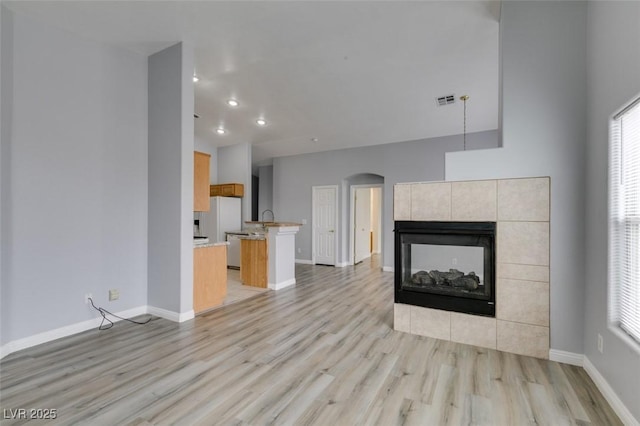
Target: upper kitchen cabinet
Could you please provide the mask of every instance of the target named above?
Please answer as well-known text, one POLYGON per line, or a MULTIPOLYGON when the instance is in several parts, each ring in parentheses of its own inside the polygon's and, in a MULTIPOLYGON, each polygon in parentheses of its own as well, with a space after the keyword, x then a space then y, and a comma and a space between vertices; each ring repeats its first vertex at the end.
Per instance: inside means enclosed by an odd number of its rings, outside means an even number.
POLYGON ((209 194, 210 178, 210 159, 211 155, 203 152, 194 151, 194 206, 193 210, 201 212, 210 210, 210 198, 209 194))
POLYGON ((244 197, 244 185, 239 183, 230 183, 226 184, 210 185, 210 196, 239 197, 244 197))

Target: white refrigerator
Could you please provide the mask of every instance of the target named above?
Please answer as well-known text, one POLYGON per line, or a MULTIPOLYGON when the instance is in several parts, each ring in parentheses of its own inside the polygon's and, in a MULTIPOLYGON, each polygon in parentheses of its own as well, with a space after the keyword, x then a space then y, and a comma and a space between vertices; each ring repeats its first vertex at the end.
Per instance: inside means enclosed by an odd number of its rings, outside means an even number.
POLYGON ((210 211, 201 213, 201 221, 200 225, 201 231, 201 235, 207 236, 210 242, 222 242, 226 241, 226 232, 237 231, 242 228, 241 198, 225 197, 218 197, 210 197, 210 211))

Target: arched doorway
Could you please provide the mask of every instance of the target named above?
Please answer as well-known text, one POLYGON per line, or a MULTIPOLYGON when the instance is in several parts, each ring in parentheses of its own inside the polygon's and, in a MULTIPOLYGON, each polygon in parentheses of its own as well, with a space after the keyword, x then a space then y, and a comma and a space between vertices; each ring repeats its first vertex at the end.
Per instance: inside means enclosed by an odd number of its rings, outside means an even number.
POLYGON ((375 254, 382 253, 382 234, 383 226, 382 216, 384 177, 376 174, 364 173, 348 177, 345 181, 349 189, 348 207, 349 215, 346 235, 348 240, 348 265, 354 265, 363 261, 375 254))

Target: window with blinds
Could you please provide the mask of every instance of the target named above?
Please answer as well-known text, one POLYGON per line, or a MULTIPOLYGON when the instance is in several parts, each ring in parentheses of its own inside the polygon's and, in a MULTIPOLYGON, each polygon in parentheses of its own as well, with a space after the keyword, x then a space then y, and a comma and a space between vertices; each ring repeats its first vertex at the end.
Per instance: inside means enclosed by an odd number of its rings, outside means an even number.
POLYGON ((610 130, 609 223, 609 271, 611 298, 611 321, 640 343, 640 97, 613 117, 610 130))

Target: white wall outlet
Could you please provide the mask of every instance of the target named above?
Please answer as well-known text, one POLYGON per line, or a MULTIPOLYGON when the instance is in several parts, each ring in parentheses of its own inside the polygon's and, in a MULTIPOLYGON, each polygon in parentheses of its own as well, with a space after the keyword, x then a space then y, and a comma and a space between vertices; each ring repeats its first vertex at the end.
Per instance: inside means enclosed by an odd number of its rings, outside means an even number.
POLYGON ((600 353, 603 353, 603 346, 604 346, 603 342, 603 338, 601 334, 598 334, 597 337, 597 348, 600 353))
POLYGON ((452 261, 452 265, 457 265, 457 260, 458 262, 457 258, 453 258, 452 261))
POLYGON ((119 290, 117 289, 110 289, 109 292, 109 301, 113 301, 119 299, 119 290))
POLYGON ((297 253, 301 253, 301 248, 297 248, 297 253))
POLYGON ((88 299, 92 298, 92 294, 90 293, 86 293, 84 297, 85 304, 90 304, 90 300, 88 299))
POLYGON ((307 219, 302 219, 301 221, 302 225, 306 225, 307 223, 307 219))

